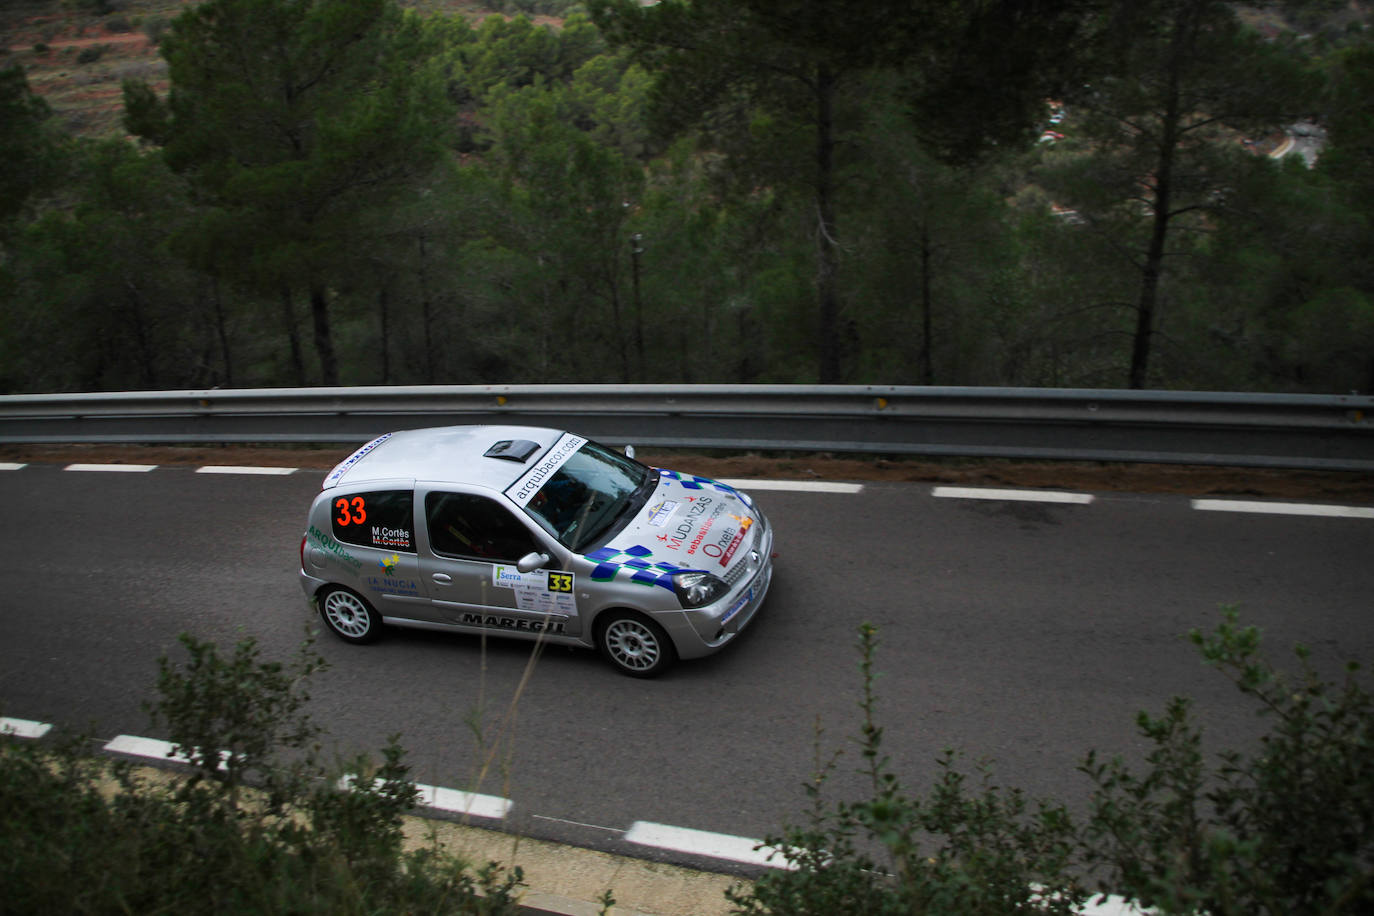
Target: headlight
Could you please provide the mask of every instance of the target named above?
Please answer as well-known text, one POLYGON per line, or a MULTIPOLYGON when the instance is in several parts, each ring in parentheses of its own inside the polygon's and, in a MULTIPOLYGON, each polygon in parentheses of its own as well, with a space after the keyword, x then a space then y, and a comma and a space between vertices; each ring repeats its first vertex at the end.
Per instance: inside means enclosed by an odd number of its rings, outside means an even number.
POLYGON ((728 590, 727 584, 719 578, 709 573, 700 571, 677 572, 673 577, 674 590, 684 608, 697 608, 711 603, 725 594, 728 590))

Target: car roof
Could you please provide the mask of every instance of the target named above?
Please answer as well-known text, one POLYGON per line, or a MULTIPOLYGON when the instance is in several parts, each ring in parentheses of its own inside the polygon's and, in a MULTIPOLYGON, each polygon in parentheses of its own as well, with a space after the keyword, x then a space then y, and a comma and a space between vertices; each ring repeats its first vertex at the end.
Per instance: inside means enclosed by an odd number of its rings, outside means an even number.
POLYGON ((331 471, 322 485, 326 489, 337 485, 384 480, 416 480, 473 484, 495 490, 504 490, 565 433, 561 430, 538 427, 491 425, 471 425, 395 431, 368 443, 331 471))

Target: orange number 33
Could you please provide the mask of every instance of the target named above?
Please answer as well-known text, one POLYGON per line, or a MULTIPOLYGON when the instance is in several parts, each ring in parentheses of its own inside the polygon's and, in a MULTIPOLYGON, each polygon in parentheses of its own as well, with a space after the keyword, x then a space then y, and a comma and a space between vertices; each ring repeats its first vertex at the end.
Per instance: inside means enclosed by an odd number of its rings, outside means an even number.
POLYGON ((339 498, 335 503, 336 508, 339 512, 339 516, 336 521, 341 526, 345 527, 351 524, 363 524, 366 519, 365 502, 363 496, 355 496, 351 501, 347 498, 339 498))

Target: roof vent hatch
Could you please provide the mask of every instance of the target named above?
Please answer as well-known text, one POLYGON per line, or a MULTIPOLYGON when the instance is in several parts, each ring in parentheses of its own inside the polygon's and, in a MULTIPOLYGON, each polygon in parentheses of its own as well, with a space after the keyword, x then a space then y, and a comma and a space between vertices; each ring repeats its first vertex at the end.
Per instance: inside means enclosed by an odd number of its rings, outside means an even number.
POLYGON ((502 440, 495 443, 484 453, 484 457, 496 458, 511 461, 522 464, 539 451, 540 446, 537 442, 521 439, 502 440))

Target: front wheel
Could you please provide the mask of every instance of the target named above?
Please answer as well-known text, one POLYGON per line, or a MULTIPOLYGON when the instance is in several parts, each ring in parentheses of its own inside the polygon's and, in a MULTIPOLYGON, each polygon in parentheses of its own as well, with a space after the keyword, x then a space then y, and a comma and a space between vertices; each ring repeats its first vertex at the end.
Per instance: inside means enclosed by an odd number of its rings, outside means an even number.
POLYGON ((337 636, 346 641, 356 643, 368 643, 378 638, 381 630, 381 619, 375 610, 363 599, 351 591, 341 587, 329 587, 319 593, 318 603, 320 614, 326 626, 337 636))
POLYGON ((599 625, 598 646, 604 657, 620 672, 634 677, 647 678, 659 675, 676 661, 676 653, 663 628, 656 623, 640 615, 627 612, 611 612, 599 625))

